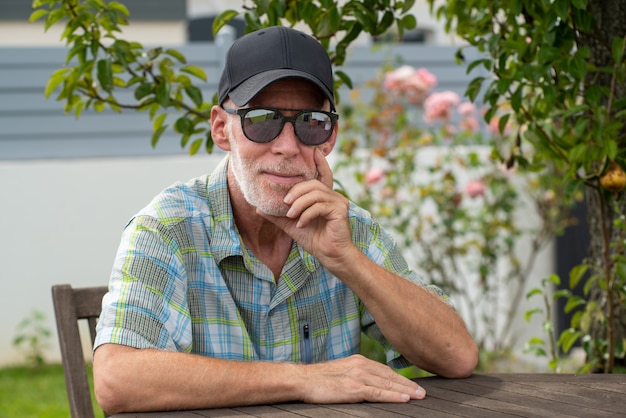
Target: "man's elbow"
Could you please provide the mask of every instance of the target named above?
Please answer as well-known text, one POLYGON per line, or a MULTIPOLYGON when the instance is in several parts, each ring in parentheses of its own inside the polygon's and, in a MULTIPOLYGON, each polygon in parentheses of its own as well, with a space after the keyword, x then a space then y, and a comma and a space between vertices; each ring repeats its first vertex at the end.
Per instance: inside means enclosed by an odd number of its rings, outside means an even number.
POLYGON ((124 404, 120 398, 119 393, 113 386, 103 382, 105 379, 94 379, 94 388, 96 400, 99 406, 106 412, 111 415, 127 411, 124 404))
POLYGON ((479 351, 474 341, 472 341, 456 353, 454 361, 450 363, 453 366, 444 377, 455 378, 466 378, 471 376, 478 364, 479 351))
POLYGON ((98 374, 94 373, 94 387, 95 397, 98 404, 105 412, 112 415, 117 413, 126 412, 126 409, 122 398, 120 395, 119 385, 113 382, 114 378, 102 372, 98 374))
POLYGON ((98 348, 94 357, 94 370, 93 368, 95 398, 100 407, 110 415, 123 412, 128 412, 128 407, 125 402, 125 392, 124 383, 126 379, 122 376, 118 375, 117 372, 120 368, 113 364, 113 357, 104 352, 110 349, 103 346, 98 348))

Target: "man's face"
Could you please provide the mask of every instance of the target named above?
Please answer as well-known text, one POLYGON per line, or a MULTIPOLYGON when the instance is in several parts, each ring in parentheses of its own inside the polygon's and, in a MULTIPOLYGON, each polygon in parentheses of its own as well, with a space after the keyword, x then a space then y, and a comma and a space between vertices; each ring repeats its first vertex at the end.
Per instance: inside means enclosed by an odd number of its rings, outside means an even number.
MULTIPOLYGON (((226 128, 230 141, 230 156, 229 169, 237 184, 231 187, 238 187, 246 202, 266 213, 276 216, 285 216, 289 208, 283 201, 286 194, 297 183, 315 178, 317 174, 313 154, 315 147, 302 144, 295 135, 292 124, 287 123, 278 137, 271 142, 264 144, 255 143, 247 139, 242 132, 240 121, 237 116, 232 116, 226 128)), ((297 79, 285 79, 273 83, 256 96, 248 107, 268 107, 282 109, 322 109, 323 101, 317 88, 305 81, 297 79)), ((332 148, 333 141, 318 146, 326 155, 332 148)), ((296 112, 283 110, 283 115, 290 116, 296 112)))

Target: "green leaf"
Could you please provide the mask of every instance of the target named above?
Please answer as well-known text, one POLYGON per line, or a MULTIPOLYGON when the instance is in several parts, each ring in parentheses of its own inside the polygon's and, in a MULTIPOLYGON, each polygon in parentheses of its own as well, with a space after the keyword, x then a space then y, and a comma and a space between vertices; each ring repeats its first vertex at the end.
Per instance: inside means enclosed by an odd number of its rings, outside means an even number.
POLYGON ((167 113, 163 113, 158 116, 155 119, 153 123, 153 131, 156 131, 163 126, 163 124, 167 116, 167 113))
POLYGON ((31 13, 30 17, 29 18, 29 22, 31 23, 37 20, 38 20, 49 13, 49 11, 44 9, 38 9, 31 13))
POLYGON ((585 305, 586 303, 585 299, 582 298, 577 296, 573 296, 567 301, 566 305, 563 310, 566 313, 571 313, 573 310, 582 305, 585 305))
POLYGON ((134 93, 135 99, 139 101, 146 97, 154 92, 154 84, 146 82, 142 83, 136 88, 134 93))
POLYGON ((315 36, 319 38, 327 38, 333 36, 339 29, 341 22, 341 18, 336 7, 333 7, 327 12, 321 16, 318 23, 316 26, 315 36))
POLYGON ((581 335, 582 335, 580 331, 576 331, 573 329, 569 329, 562 332, 560 336, 558 341, 558 345, 562 348, 563 352, 566 354, 570 351, 571 347, 578 341, 581 335))
POLYGON ((111 63, 110 59, 100 59, 97 64, 97 77, 99 82, 102 89, 109 93, 113 90, 113 79, 111 63))
POLYGON ((490 62, 489 60, 485 59, 480 59, 472 61, 469 65, 468 65, 466 70, 466 74, 469 74, 472 70, 480 65, 486 66, 486 63, 490 62))
POLYGON ((193 65, 189 65, 181 68, 180 71, 190 74, 204 81, 207 81, 207 77, 205 72, 201 67, 193 65))
POLYGON ((55 70, 49 79, 45 88, 44 95, 47 99, 52 93, 61 83, 65 81, 67 73, 70 71, 68 68, 62 68, 55 70))
POLYGON ((212 135, 210 129, 206 134, 205 147, 206 152, 209 154, 211 154, 213 150, 214 143, 212 137, 212 135))
POLYGON ((511 115, 507 113, 500 118, 498 122, 498 128, 500 133, 503 134, 504 134, 505 131, 511 115))
POLYGON ((552 297, 553 300, 557 300, 561 298, 570 298, 572 295, 571 291, 567 289, 558 289, 553 292, 552 297))
POLYGON ((541 309, 537 308, 535 309, 534 309, 526 311, 525 316, 525 318, 526 322, 530 322, 531 319, 533 315, 543 313, 543 311, 541 309))
POLYGON ((617 275, 620 279, 621 281, 626 282, 626 263, 622 262, 618 262, 615 267, 615 271, 617 275))
POLYGON ((74 107, 74 115, 77 120, 80 116, 80 115, 84 109, 86 104, 84 101, 79 101, 81 102, 76 103, 74 107))
POLYGON ((189 140, 191 136, 191 133, 186 133, 182 135, 181 140, 181 147, 184 148, 186 147, 187 143, 189 140))
POLYGON ((605 152, 609 160, 613 160, 616 158, 618 151, 618 146, 615 140, 608 140, 606 141, 605 142, 605 152))
POLYGON ((477 77, 470 81, 465 93, 468 98, 472 101, 476 101, 475 100, 482 87, 482 83, 484 82, 485 78, 486 77, 477 77))
POLYGON ((569 12, 570 0, 554 0, 555 9, 557 13, 557 14, 563 21, 567 22, 569 17, 569 12))
POLYGON ((519 111, 522 105, 522 86, 518 86, 518 87, 511 97, 511 105, 512 109, 516 112, 520 112, 519 111))
POLYGON ((615 37, 613 40, 612 45, 612 55, 615 62, 616 63, 620 64, 623 58, 626 38, 619 37, 615 37))
POLYGON ((228 24, 234 17, 238 16, 239 12, 232 10, 227 10, 221 13, 217 16, 213 22, 212 30, 215 37, 221 28, 228 24))
POLYGON ((203 141, 204 141, 203 138, 199 138, 195 140, 194 140, 191 145, 189 150, 189 154, 191 155, 195 155, 198 151, 202 145, 203 141))
POLYGON ((174 49, 166 49, 165 53, 173 57, 183 64, 186 64, 187 61, 185 55, 180 52, 174 49))
POLYGON ((105 109, 105 102, 98 100, 96 101, 95 101, 93 105, 93 109, 97 112, 103 112, 105 109))
POLYGON ((130 16, 129 10, 127 8, 124 4, 114 1, 108 3, 109 8, 122 14, 123 16, 128 17, 130 16))
POLYGON ((184 134, 190 133, 193 129, 193 125, 192 121, 188 118, 183 116, 177 119, 174 126, 175 130, 179 133, 184 134))
POLYGON ((334 72, 335 76, 341 80, 343 84, 347 86, 349 89, 353 89, 353 86, 351 78, 344 72, 340 70, 338 70, 334 72))
POLYGON ((546 103, 546 107, 551 109, 554 105, 556 100, 556 89, 551 85, 544 85, 543 89, 544 99, 546 103))
POLYGON ((558 275, 556 274, 551 274, 546 280, 546 282, 549 282, 557 286, 559 286, 561 282, 561 281, 558 275))
POLYGON ((599 104, 602 97, 602 89, 600 86, 590 85, 585 89, 584 94, 586 100, 587 100, 589 107, 594 108, 598 108, 599 104))
POLYGON ((378 26, 377 33, 375 34, 381 34, 387 31, 387 30, 394 22, 394 16, 392 12, 390 11, 386 11, 383 15, 378 26))
POLYGON ((415 0, 405 0, 402 4, 402 12, 403 14, 409 12, 412 8, 415 3, 415 0))
POLYGON ((405 15, 399 22, 400 26, 404 28, 405 29, 414 29, 417 25, 417 20, 414 15, 410 14, 409 15, 405 15))
POLYGON ((167 125, 164 125, 155 130, 151 138, 151 145, 154 149, 155 148, 160 138, 163 133, 167 128, 167 125))
POLYGON ((369 33, 375 33, 377 22, 377 17, 376 13, 361 2, 351 2, 350 4, 355 8, 351 10, 355 18, 363 27, 369 33))
POLYGON ((203 96, 201 91, 199 88, 192 85, 188 85, 190 86, 185 86, 184 90, 188 96, 198 108, 202 106, 203 102, 203 96))
POLYGON ((63 9, 62 8, 58 8, 51 11, 51 12, 47 14, 45 24, 44 26, 45 32, 57 22, 63 18, 67 16, 67 12, 63 9))
POLYGON ((578 284, 582 277, 584 276, 588 269, 588 265, 584 264, 580 264, 582 265, 575 266, 570 272, 569 277, 569 283, 570 289, 574 289, 578 284))
POLYGON ((123 79, 119 77, 113 77, 113 84, 115 87, 126 88, 127 86, 126 81, 123 79))
POLYGON ((163 107, 167 107, 170 102, 170 90, 171 86, 169 82, 161 78, 159 82, 155 88, 155 93, 157 102, 163 107))

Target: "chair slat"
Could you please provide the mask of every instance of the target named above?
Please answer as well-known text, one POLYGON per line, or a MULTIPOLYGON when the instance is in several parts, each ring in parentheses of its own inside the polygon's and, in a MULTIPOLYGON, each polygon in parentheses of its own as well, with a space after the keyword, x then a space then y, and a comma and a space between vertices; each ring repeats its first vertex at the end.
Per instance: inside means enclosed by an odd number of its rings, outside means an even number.
POLYGON ((95 338, 95 325, 101 311, 101 304, 102 298, 107 291, 107 286, 73 289, 70 285, 64 284, 52 286, 52 294, 59 340, 70 409, 72 418, 94 418, 94 414, 83 351, 78 324, 78 320, 88 320, 92 345, 95 338))

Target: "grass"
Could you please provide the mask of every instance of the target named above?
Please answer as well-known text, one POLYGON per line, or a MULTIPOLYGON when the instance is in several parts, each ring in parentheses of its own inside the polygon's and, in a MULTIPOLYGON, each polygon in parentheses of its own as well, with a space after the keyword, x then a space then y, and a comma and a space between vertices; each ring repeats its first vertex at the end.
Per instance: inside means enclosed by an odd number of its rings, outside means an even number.
MULTIPOLYGON (((70 417, 69 407, 62 366, 58 364, 49 364, 37 369, 22 366, 8 367, 0 369, 0 418, 11 418, 15 417, 26 418, 63 418, 70 417)), ((96 417, 102 417, 102 412, 96 410, 96 417)), ((91 370, 87 375, 91 376, 91 370)))

